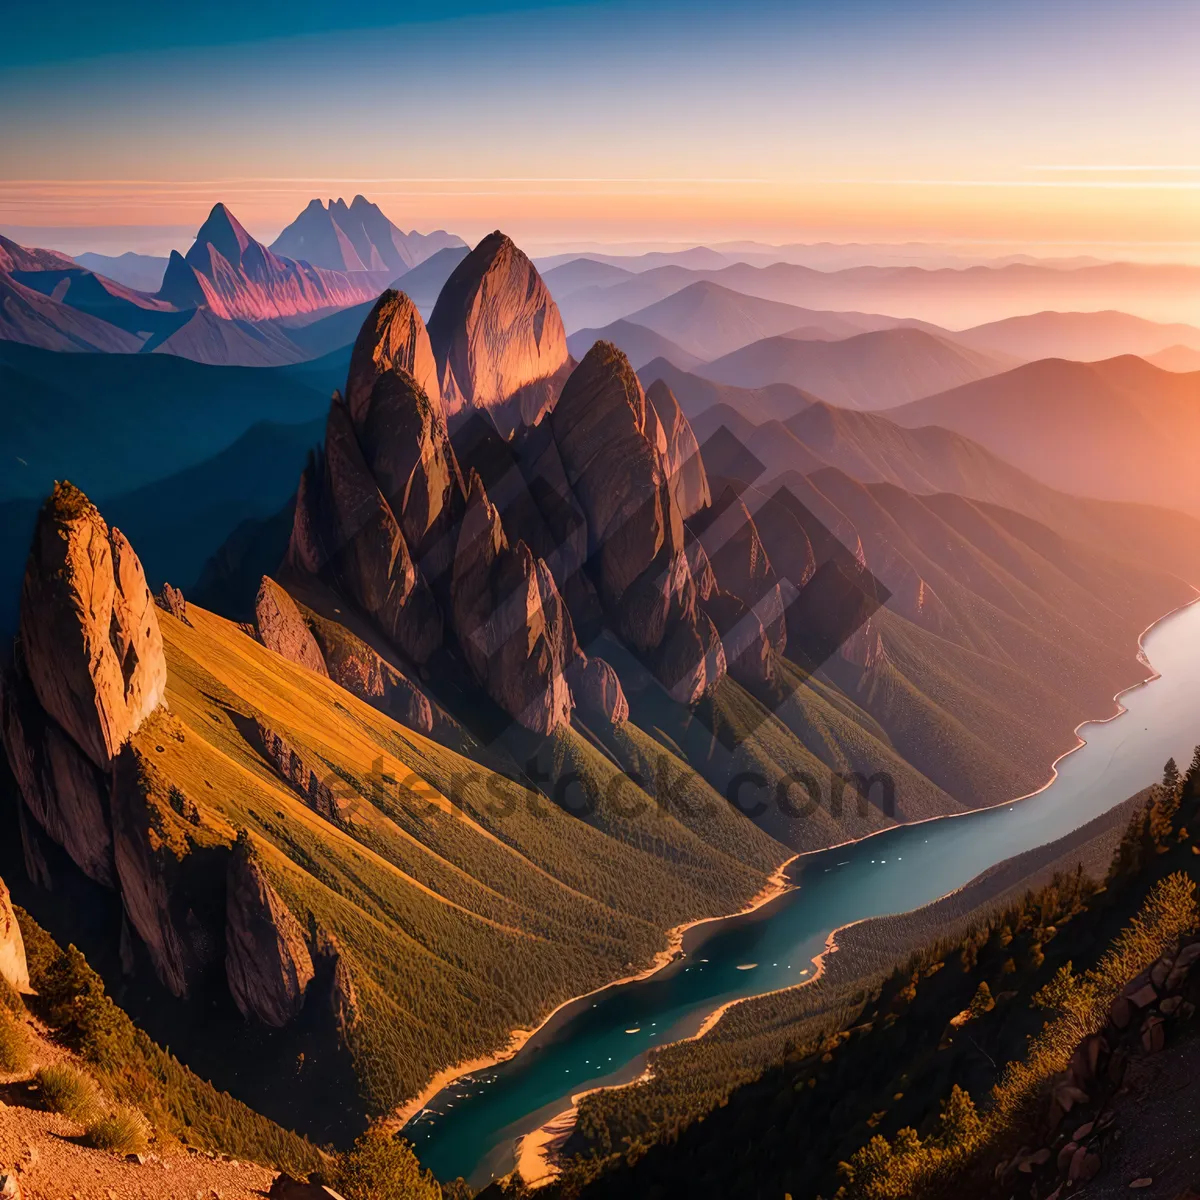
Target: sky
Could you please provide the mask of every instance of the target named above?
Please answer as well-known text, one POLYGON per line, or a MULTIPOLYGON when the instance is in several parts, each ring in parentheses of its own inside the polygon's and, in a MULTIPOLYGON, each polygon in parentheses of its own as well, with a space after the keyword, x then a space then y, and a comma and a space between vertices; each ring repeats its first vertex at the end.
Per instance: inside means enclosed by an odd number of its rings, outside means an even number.
POLYGON ((87 236, 184 245, 213 203, 223 199, 255 235, 270 239, 312 198, 366 193, 404 228, 449 227, 470 240, 497 226, 539 248, 580 242, 797 241, 938 241, 1200 260, 1200 4, 1193 0, 958 0, 696 3, 655 0, 531 5, 481 0, 420 0, 402 5, 365 0, 217 0, 189 6, 137 0, 110 7, 83 0, 41 5, 26 2, 5 20, 0 58, 0 229, 74 227, 87 236))

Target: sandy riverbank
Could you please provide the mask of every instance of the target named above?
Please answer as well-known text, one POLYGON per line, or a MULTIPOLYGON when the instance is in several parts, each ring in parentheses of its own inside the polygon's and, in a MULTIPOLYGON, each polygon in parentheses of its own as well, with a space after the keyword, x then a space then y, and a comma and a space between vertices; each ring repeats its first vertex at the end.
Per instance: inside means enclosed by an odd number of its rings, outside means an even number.
POLYGON ((567 1000, 560 1004, 534 1028, 514 1030, 504 1048, 494 1053, 448 1067, 434 1076, 420 1093, 398 1109, 381 1126, 391 1132, 397 1132, 422 1111, 439 1092, 459 1080, 511 1060, 534 1036, 565 1011, 613 988, 647 979, 671 963, 681 953, 686 934, 699 927, 747 915, 758 910, 792 888, 786 872, 799 856, 793 854, 774 871, 760 891, 739 911, 718 916, 700 918, 674 927, 667 932, 667 944, 644 969, 567 1000))
MULTIPOLYGON (((548 1183, 559 1175, 558 1155, 575 1128, 579 1103, 586 1097, 609 1088, 629 1087, 649 1080, 653 1075, 653 1068, 648 1066, 641 1076, 630 1082, 602 1086, 588 1089, 572 1096, 571 1106, 551 1118, 537 1129, 517 1140, 516 1151, 516 1172, 527 1186, 535 1188, 548 1183)), ((837 951, 836 936, 837 930, 827 938, 824 950, 813 959, 815 967, 810 977, 785 989, 774 989, 761 995, 771 995, 775 991, 789 990, 814 983, 824 975, 826 958, 837 951)), ((728 1011, 748 998, 742 998, 723 1003, 706 1017, 695 1033, 675 1041, 680 1042, 696 1040, 707 1035, 728 1011)))

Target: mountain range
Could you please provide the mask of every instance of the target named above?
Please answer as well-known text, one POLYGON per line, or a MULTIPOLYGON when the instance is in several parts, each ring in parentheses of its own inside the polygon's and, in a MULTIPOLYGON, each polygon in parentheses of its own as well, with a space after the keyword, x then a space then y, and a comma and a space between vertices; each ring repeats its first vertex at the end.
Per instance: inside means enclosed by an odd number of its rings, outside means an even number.
POLYGON ((950 329, 998 321, 1019 313, 1050 309, 1067 312, 1120 310, 1150 321, 1200 321, 1200 311, 1194 301, 1200 269, 1192 266, 1115 263, 1061 269, 1042 265, 974 266, 963 269, 904 267, 859 267, 829 272, 778 262, 761 266, 737 263, 712 269, 694 269, 671 263, 634 274, 569 290, 559 296, 567 330, 603 326, 667 297, 694 282, 708 281, 744 295, 819 310, 875 312, 928 322, 950 329))
MULTIPOLYGON (((1193 598, 1200 575, 1200 506, 1189 493, 1198 380, 1132 359, 1027 362, 914 321, 751 296, 678 265, 567 261, 546 274, 503 232, 435 250, 404 272, 336 269, 267 249, 218 204, 186 256, 173 255, 158 293, 141 293, 53 254, 0 242, 6 320, 59 342, 46 348, 0 341, 7 466, 0 492, 8 629, 18 633, 0 685, 0 731, 11 776, 0 779, 0 874, 55 939, 86 954, 140 1030, 217 1088, 319 1142, 344 1145, 372 1119, 392 1130, 426 1102, 439 1077, 487 1060, 566 1000, 664 961, 674 927, 737 910, 765 894, 791 856, 1035 791, 1085 716, 1111 713, 1113 692, 1142 678, 1136 638, 1155 618, 1193 598), (569 334, 554 293, 585 297, 667 279, 682 286, 607 324, 569 334), (821 781, 820 802, 799 816, 784 803, 742 804, 746 779, 777 798, 799 777, 821 781), (135 344, 119 353, 78 353, 102 327, 135 344), (247 367, 196 363, 184 355, 253 358, 247 367)), ((287 233, 370 269, 401 248, 359 202, 314 203, 287 233)), ((990 333, 1034 343, 1058 318, 1039 321, 990 333)))
POLYGON ((342 272, 388 272, 394 279, 443 249, 466 246, 461 238, 441 230, 428 234, 402 231, 387 218, 378 207, 359 194, 347 205, 343 199, 323 201, 314 198, 301 214, 283 230, 269 248, 273 253, 308 263, 315 267, 342 272))
MULTIPOLYGON (((22 884, 62 937, 87 944, 148 1034, 269 1115, 323 1138, 411 1105, 438 1072, 495 1050, 562 1000, 642 967, 664 948, 668 927, 743 906, 792 853, 1033 790, 1085 712, 1104 711, 1116 686, 1137 679, 1136 632, 1192 593, 1185 578, 1200 577, 1200 522, 1180 516, 1170 528, 1175 571, 1162 568, 1154 510, 1074 500, 1037 485, 960 434, 903 429, 879 414, 843 412, 788 388, 752 392, 710 383, 712 403, 686 411, 666 380, 640 381, 620 349, 602 340, 573 356, 554 300, 530 259, 498 231, 456 261, 426 323, 410 296, 388 289, 363 315, 349 360, 330 355, 323 383, 314 365, 239 370, 150 355, 97 356, 105 406, 76 391, 78 356, 5 345, 10 384, 30 397, 10 417, 28 476, 14 504, 45 491, 21 585, 19 648, 5 678, 0 726, 19 792, 15 845, 55 901, 22 884), (152 599, 148 573, 242 517, 276 529, 283 538, 241 624, 202 607, 173 586, 152 599), (752 819, 722 797, 749 770, 773 788, 790 774, 888 773, 897 803, 820 807, 800 821, 771 805, 752 819), (108 518, 60 473, 62 428, 79 437, 74 474, 103 499, 108 518), (728 400, 781 405, 794 404, 780 430, 747 420, 728 400), (281 1089, 270 1063, 301 1063, 281 1089), (322 444, 300 458, 324 417, 322 444)), ((238 527, 216 554, 232 572, 253 536, 238 527)))

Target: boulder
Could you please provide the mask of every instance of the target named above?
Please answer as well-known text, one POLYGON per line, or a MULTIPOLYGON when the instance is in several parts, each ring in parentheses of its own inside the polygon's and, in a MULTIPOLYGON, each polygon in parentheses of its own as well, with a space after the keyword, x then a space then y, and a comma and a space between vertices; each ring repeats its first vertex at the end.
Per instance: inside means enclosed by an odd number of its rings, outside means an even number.
POLYGON ((95 507, 71 484, 59 483, 39 514, 22 593, 20 629, 26 668, 41 706, 99 768, 107 769, 121 747, 162 700, 166 683, 166 665, 155 606, 138 558, 120 531, 110 531, 95 507))
POLYGON ((570 363, 565 331, 558 308, 532 262, 500 231, 488 235, 461 261, 442 288, 428 326, 443 400, 452 430, 474 412, 488 417, 504 439, 510 438, 521 426, 536 425, 556 401, 570 363))
POLYGON ((454 561, 451 596, 454 627, 466 661, 493 701, 526 728, 544 735, 569 722, 572 698, 563 672, 573 656, 574 631, 548 568, 534 557, 523 541, 510 548, 498 514, 477 474, 472 473, 454 561))
POLYGON ((328 671, 323 656, 297 605, 285 589, 264 574, 261 581, 255 604, 255 626, 258 639, 264 646, 285 658, 318 674, 328 676, 328 671))
POLYGON ((407 295, 394 289, 389 289, 380 296, 361 327, 352 352, 345 397, 352 418, 357 428, 361 428, 371 393, 377 379, 389 370, 398 369, 407 374, 435 405, 440 406, 437 369, 425 324, 418 310, 407 295))
POLYGON ((686 520, 711 503, 709 484, 697 439, 673 392, 665 382, 659 378, 647 390, 648 415, 653 417, 662 435, 654 438, 659 444, 671 490, 682 517, 686 520))
POLYGON ((168 583, 164 583, 163 587, 155 597, 155 602, 160 609, 169 613, 185 624, 190 626, 191 623, 187 616, 187 609, 186 600, 181 590, 168 583))
POLYGON ((243 1016, 274 1028, 284 1028, 299 1014, 315 971, 300 925, 267 878, 261 859, 246 834, 239 837, 230 856, 227 874, 225 952, 226 975, 232 996, 243 1016))
POLYGON ((30 989, 30 981, 23 939, 11 902, 9 893, 4 881, 0 878, 0 978, 19 993, 27 993, 30 989))
POLYGON ((567 675, 575 705, 582 717, 616 726, 625 722, 629 715, 629 706, 620 681, 611 665, 601 658, 593 656, 587 657, 581 655, 570 664, 567 675))

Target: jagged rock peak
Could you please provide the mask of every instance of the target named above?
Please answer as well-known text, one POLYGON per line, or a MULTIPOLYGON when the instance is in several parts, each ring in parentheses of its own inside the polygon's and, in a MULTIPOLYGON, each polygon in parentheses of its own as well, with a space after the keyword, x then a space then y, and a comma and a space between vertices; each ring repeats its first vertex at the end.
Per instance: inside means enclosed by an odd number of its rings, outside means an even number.
POLYGON ((156 609, 139 560, 120 530, 110 530, 97 510, 80 490, 68 483, 58 483, 39 514, 22 593, 20 626, 26 669, 42 708, 63 728, 96 765, 106 769, 124 743, 163 699, 166 683, 166 664, 156 609))
POLYGON ((683 547, 683 523, 670 495, 658 447, 647 438, 647 404, 641 385, 626 356, 611 343, 598 341, 570 376, 550 420, 567 478, 588 520, 590 554, 600 556, 601 591, 607 603, 618 603, 628 587, 648 568, 665 545, 670 554, 683 547))
POLYGON ((374 382, 389 369, 398 368, 408 373, 425 393, 444 425, 445 419, 438 382, 438 372, 425 323, 407 294, 390 288, 381 295, 362 325, 353 349, 347 382, 346 401, 356 425, 361 426, 374 382))
POLYGON ((683 703, 693 703, 718 682, 725 669, 724 655, 713 623, 697 609, 697 595, 680 510, 668 481, 666 432, 624 354, 609 342, 597 342, 570 376, 549 419, 569 483, 587 518, 589 551, 599 570, 601 597, 620 635, 644 656, 671 696, 683 703))
POLYGON ((503 233, 496 231, 482 240, 458 265, 441 291, 428 327, 444 400, 452 427, 475 411, 488 415, 506 439, 523 425, 535 425, 555 403, 570 362, 562 319, 550 293, 530 259, 503 233))
POLYGON ((315 971, 301 926, 270 882, 258 852, 245 832, 241 832, 234 846, 228 864, 226 902, 226 975, 233 999, 244 1016, 275 1028, 287 1026, 299 1013, 315 971))
POLYGON ((23 939, 11 902, 5 882, 0 878, 0 978, 18 992, 27 993, 31 987, 23 939))
POLYGON ((193 246, 185 257, 186 261, 195 265, 206 265, 208 260, 204 247, 211 246, 231 265, 240 265, 243 254, 255 241, 222 201, 213 206, 208 217, 197 233, 193 246))

